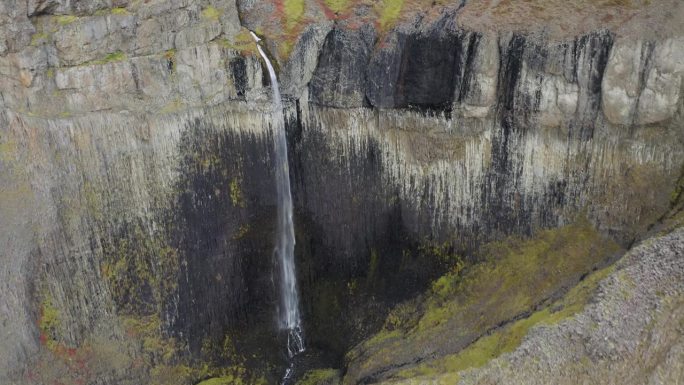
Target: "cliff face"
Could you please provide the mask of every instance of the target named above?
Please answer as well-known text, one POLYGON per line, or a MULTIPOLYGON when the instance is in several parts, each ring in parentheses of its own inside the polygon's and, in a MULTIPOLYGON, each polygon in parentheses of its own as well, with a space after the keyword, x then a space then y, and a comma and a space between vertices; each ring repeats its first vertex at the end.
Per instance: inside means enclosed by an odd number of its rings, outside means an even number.
MULTIPOLYGON (((271 259, 275 207, 268 81, 242 24, 270 36, 273 17, 263 7, 278 10, 282 3, 235 3, 203 0, 66 2, 52 1, 3 1, 0 22, 0 239, 0 301, 3 341, 0 345, 0 380, 41 383, 60 379, 108 384, 179 381, 188 382, 224 373, 222 366, 246 367, 283 361, 273 321, 277 301, 271 259)), ((585 215, 597 229, 626 247, 666 211, 684 159, 682 111, 684 38, 671 31, 642 39, 608 30, 581 31, 578 36, 552 36, 533 31, 484 33, 459 22, 458 15, 475 11, 467 5, 398 22, 391 27, 364 19, 370 10, 362 5, 348 11, 359 17, 325 17, 322 6, 309 4, 305 14, 321 22, 284 27, 291 40, 267 40, 278 65, 284 94, 297 227, 299 275, 308 337, 312 345, 339 355, 382 323, 389 306, 412 295, 445 270, 444 254, 427 246, 444 245, 450 253, 474 251, 482 242, 564 225, 585 215)), ((683 7, 675 2, 670 12, 677 15, 683 7)))

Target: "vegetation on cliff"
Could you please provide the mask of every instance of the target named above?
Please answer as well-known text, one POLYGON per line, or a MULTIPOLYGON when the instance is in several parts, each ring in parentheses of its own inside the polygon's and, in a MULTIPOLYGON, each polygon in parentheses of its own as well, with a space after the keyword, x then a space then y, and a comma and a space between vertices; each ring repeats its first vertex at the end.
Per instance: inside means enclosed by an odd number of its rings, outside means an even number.
POLYGON ((540 231, 530 239, 514 237, 484 245, 479 254, 481 262, 465 268, 458 268, 435 281, 424 297, 399 306, 390 313, 382 331, 353 349, 347 357, 350 367, 346 379, 351 382, 388 376, 407 377, 430 371, 457 371, 468 367, 481 365, 490 359, 515 348, 530 327, 541 322, 555 322, 576 313, 586 301, 587 294, 608 269, 593 274, 561 301, 555 302, 557 298, 589 273, 621 251, 618 245, 598 233, 586 219, 580 219, 576 223, 557 229, 540 231), (394 369, 416 360, 426 362, 418 368, 401 372, 394 369))

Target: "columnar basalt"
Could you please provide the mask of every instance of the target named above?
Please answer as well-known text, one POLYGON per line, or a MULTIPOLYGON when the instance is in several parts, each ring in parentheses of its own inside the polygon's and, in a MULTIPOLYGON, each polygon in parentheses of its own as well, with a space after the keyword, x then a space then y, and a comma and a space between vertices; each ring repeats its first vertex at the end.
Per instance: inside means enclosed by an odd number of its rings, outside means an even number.
MULTIPOLYGON (((0 240, 0 318, 4 343, 0 343, 0 382, 98 381, 103 384, 193 382, 212 376, 238 376, 250 368, 268 383, 276 380, 283 362, 273 324, 278 296, 271 277, 276 205, 268 81, 246 28, 274 34, 271 13, 279 4, 204 0, 63 2, 51 1, 6 1, 0 4, 0 240)), ((427 288, 430 281, 451 268, 445 260, 456 254, 469 255, 485 242, 567 225, 584 217, 604 235, 627 247, 668 211, 684 159, 684 35, 674 27, 636 39, 631 33, 640 20, 562 35, 504 27, 483 31, 459 15, 494 15, 475 6, 436 8, 391 22, 370 20, 373 8, 361 5, 328 17, 317 1, 283 34, 291 40, 267 39, 282 83, 294 206, 303 319, 313 348, 333 351, 333 363, 341 365, 343 353, 382 325, 390 308, 427 288)), ((661 15, 663 4, 645 6, 644 14, 661 15)), ((677 16, 684 7, 675 1, 668 11, 677 16)))

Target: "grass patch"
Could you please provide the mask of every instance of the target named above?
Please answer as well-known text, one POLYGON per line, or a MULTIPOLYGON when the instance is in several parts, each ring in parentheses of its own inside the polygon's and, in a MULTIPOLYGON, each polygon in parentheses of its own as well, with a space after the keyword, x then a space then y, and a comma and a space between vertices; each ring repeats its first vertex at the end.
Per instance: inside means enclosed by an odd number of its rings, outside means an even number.
POLYGON ((349 0, 325 0, 325 3, 328 8, 334 12, 341 12, 345 10, 349 5, 349 0))
POLYGON ((224 38, 216 40, 222 47, 235 50, 239 52, 242 56, 251 55, 257 55, 258 53, 256 46, 256 44, 246 28, 242 28, 240 32, 234 37, 233 41, 224 38))
POLYGON ((295 28, 300 22, 304 14, 305 8, 305 0, 283 0, 283 7, 284 21, 287 29, 291 30, 295 28))
POLYGON ((339 371, 332 369, 319 369, 313 370, 307 372, 302 379, 301 378, 295 385, 314 385, 327 384, 331 385, 339 383, 339 371))
POLYGON ((390 28, 398 19, 400 15, 404 5, 404 0, 382 0, 378 5, 378 22, 382 30, 386 30, 390 28))

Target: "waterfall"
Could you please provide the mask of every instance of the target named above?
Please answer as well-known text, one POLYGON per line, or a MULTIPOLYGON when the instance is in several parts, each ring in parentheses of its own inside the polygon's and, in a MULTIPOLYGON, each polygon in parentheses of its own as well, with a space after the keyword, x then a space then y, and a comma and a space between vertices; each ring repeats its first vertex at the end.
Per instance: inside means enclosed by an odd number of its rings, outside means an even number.
MULTIPOLYGON (((280 270, 280 295, 281 307, 279 311, 279 327, 287 332, 287 350, 289 359, 305 350, 299 308, 299 300, 295 270, 294 251, 295 241, 293 219, 293 206, 290 185, 287 144, 284 123, 283 106, 278 83, 274 69, 269 59, 259 44, 260 39, 251 30, 250 32, 256 43, 257 49, 267 65, 272 87, 273 115, 273 133, 275 149, 276 177, 278 204, 277 238, 274 252, 277 258, 280 270)), ((285 378, 286 380, 292 369, 288 368, 285 378)))

